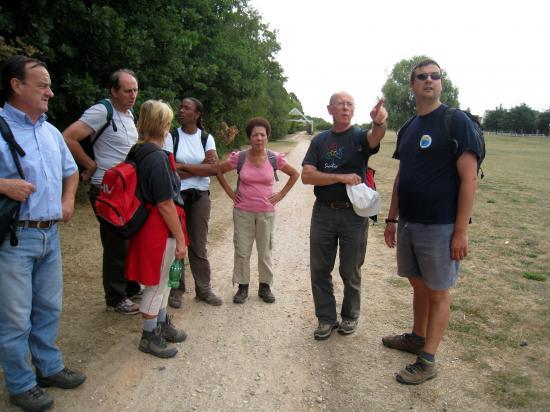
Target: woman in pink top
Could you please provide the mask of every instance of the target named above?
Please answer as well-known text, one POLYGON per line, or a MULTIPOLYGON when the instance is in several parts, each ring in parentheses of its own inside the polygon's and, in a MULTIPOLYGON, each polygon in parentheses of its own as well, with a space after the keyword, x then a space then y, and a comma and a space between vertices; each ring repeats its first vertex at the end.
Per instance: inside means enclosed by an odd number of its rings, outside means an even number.
POLYGON ((267 142, 272 129, 269 123, 265 118, 256 117, 249 120, 246 126, 246 133, 250 141, 251 148, 245 152, 233 152, 228 160, 220 163, 218 178, 224 190, 234 203, 233 217, 234 223, 234 242, 235 248, 234 259, 233 282, 238 284, 238 290, 233 299, 234 303, 244 303, 248 296, 248 288, 250 280, 250 258, 253 244, 255 240, 258 254, 259 288, 258 294, 265 302, 270 303, 274 302, 275 298, 270 288, 273 281, 273 273, 271 264, 275 211, 275 206, 289 191, 296 182, 299 176, 299 172, 286 162, 284 155, 267 150, 267 142), (269 156, 274 156, 276 161, 276 169, 280 170, 290 177, 280 192, 274 192, 274 161, 270 160, 269 156), (224 173, 238 168, 239 156, 244 160, 239 175, 239 182, 235 191, 231 189, 224 177, 224 173))

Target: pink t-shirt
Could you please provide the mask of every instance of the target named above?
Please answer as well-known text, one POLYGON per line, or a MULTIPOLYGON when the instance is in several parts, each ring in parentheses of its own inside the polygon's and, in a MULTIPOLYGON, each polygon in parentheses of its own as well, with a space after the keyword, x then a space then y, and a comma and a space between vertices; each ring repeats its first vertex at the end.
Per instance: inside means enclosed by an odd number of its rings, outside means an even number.
MULTIPOLYGON (((236 208, 246 211, 253 212, 274 212, 275 208, 268 199, 273 192, 274 180, 274 172, 267 156, 265 162, 260 166, 256 166, 250 163, 246 157, 240 172, 239 195, 239 200, 235 205, 236 208)), ((278 170, 284 167, 287 163, 284 154, 274 152, 276 156, 278 170)), ((239 152, 234 152, 230 154, 229 163, 233 170, 237 168, 239 152)))

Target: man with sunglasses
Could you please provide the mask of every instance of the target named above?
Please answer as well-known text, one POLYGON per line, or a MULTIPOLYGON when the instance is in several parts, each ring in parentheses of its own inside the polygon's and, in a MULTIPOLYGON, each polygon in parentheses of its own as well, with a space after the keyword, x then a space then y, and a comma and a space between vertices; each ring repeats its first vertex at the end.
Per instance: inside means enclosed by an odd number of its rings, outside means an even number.
MULTIPOLYGON (((90 107, 84 112, 80 118, 63 131, 63 135, 67 144, 77 163, 85 167, 81 175, 83 180, 91 180, 89 196, 93 208, 97 198, 105 171, 125 160, 130 149, 137 141, 138 135, 132 111, 138 92, 138 84, 136 76, 133 71, 126 69, 119 69, 110 76, 111 98, 105 103, 111 106, 112 112, 111 122, 105 123, 109 117, 107 106, 101 102, 90 107), (90 158, 83 149, 79 142, 86 138, 90 135, 93 142, 93 150, 95 159, 90 158)), ((103 284, 107 309, 121 314, 130 315, 139 313, 139 306, 129 298, 140 293, 141 287, 137 282, 127 281, 124 276, 124 269, 128 246, 128 240, 122 237, 106 223, 99 219, 100 236, 103 248, 103 284)))
POLYGON ((356 215, 346 190, 346 185, 355 185, 363 182, 369 156, 378 152, 380 142, 385 135, 387 114, 381 99, 369 113, 374 124, 370 130, 361 130, 351 124, 355 106, 352 96, 344 91, 332 95, 327 108, 333 119, 333 126, 331 130, 321 133, 314 137, 303 161, 302 180, 304 184, 313 184, 316 198, 311 218, 310 237, 310 262, 312 291, 318 325, 314 332, 314 339, 319 340, 327 339, 337 327, 340 334, 347 335, 355 333, 360 313, 361 271, 365 256, 368 232, 368 217, 356 215), (333 288, 331 273, 334 267, 338 244, 340 248, 340 273, 344 286, 344 296, 341 309, 341 323, 337 321, 336 303, 333 288))
POLYGON ((451 117, 451 133, 457 145, 449 139, 444 119, 447 106, 441 103, 442 77, 440 66, 434 60, 425 60, 415 66, 410 75, 410 88, 415 97, 417 115, 404 125, 398 133, 397 144, 393 157, 401 162, 394 183, 392 197, 384 234, 386 243, 391 249, 397 245, 397 263, 398 275, 408 279, 413 289, 413 332, 382 337, 383 344, 390 348, 406 351, 417 355, 417 360, 397 373, 396 378, 402 384, 419 384, 436 376, 435 355, 449 321, 451 300, 449 290, 456 282, 461 261, 468 253, 468 225, 475 197, 478 161, 481 155, 481 147, 475 135, 474 125, 464 112, 456 110, 451 117))

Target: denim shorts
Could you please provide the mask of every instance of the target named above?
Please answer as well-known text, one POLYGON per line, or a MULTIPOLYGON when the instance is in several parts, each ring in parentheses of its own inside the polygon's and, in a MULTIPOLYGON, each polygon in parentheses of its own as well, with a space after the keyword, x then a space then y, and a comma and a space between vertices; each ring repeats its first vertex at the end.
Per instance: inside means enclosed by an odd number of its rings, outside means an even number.
POLYGON ((435 224, 431 225, 408 222, 400 218, 397 233, 397 263, 398 275, 404 277, 422 277, 427 287, 434 290, 444 290, 454 286, 457 280, 460 266, 460 262, 451 259, 451 241, 454 229, 454 224, 435 224))

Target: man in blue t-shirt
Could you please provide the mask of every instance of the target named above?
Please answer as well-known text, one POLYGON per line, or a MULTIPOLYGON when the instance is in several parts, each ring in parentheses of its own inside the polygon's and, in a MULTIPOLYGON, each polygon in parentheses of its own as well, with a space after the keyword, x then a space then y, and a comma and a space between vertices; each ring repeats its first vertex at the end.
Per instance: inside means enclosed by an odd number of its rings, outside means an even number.
POLYGON ((327 339, 336 327, 341 335, 348 335, 355 332, 360 312, 361 268, 364 262, 368 232, 368 217, 360 216, 355 213, 346 190, 346 185, 355 185, 363 182, 369 156, 378 152, 380 142, 385 135, 387 114, 381 99, 370 113, 374 126, 369 131, 362 131, 351 124, 355 106, 352 96, 345 92, 332 94, 327 109, 333 120, 333 127, 328 131, 321 133, 314 137, 303 161, 302 180, 304 184, 313 184, 316 198, 311 218, 310 237, 310 259, 312 292, 318 324, 314 332, 314 339, 319 340, 327 339), (341 308, 341 324, 337 320, 336 304, 333 288, 331 273, 334 267, 338 246, 340 250, 340 265, 339 270, 344 286, 344 296, 341 308), (357 132, 359 139, 354 139, 357 132))
POLYGON ((398 134, 396 149, 393 156, 401 162, 394 183, 390 208, 386 221, 385 238, 386 244, 392 249, 397 243, 397 261, 398 275, 408 279, 414 291, 413 304, 414 323, 412 333, 386 336, 381 340, 385 346, 418 354, 416 361, 397 373, 396 378, 402 384, 419 384, 436 376, 435 355, 450 317, 450 298, 449 289, 456 283, 461 260, 467 255, 468 247, 467 231, 475 197, 478 162, 482 152, 472 121, 462 112, 458 110, 453 113, 450 125, 454 142, 449 137, 445 124, 445 113, 447 106, 441 103, 442 75, 440 66, 434 60, 425 60, 416 65, 411 73, 410 88, 415 97, 417 114, 398 134))

